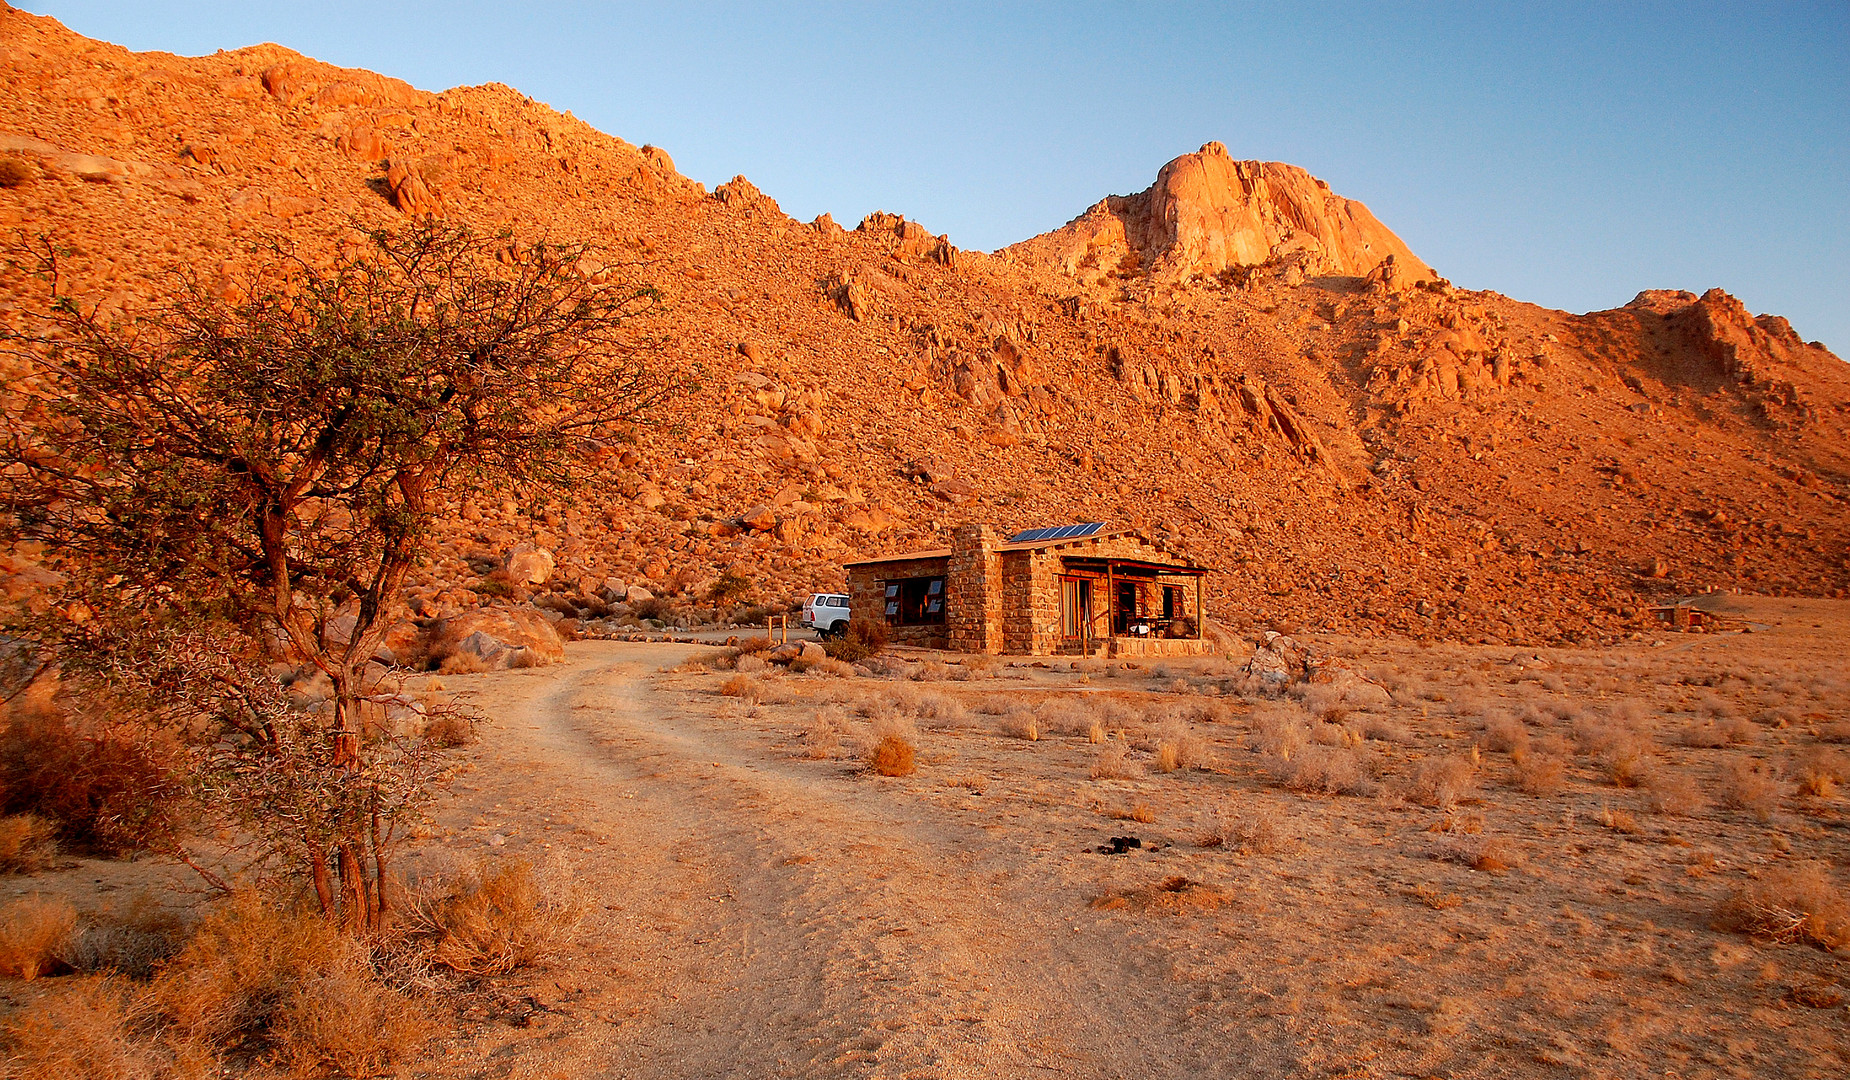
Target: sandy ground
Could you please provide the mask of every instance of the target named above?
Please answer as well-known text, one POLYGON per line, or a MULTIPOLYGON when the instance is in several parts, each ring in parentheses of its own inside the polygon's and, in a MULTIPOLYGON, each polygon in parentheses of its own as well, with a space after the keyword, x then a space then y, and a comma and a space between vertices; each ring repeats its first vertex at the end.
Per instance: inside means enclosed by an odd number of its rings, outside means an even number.
MULTIPOLYGON (((1623 649, 1545 651, 1354 640, 1320 642, 1393 696, 1332 712, 1315 696, 1240 696, 1228 660, 1145 667, 914 664, 884 678, 711 670, 721 650, 697 645, 577 642, 554 668, 443 678, 487 717, 453 790, 399 864, 412 876, 444 873, 462 859, 526 858, 591 901, 578 938, 542 967, 431 998, 443 1031, 409 1073, 434 1077, 1844 1076, 1850 1069, 1850 972, 1843 952, 1759 942, 1712 926, 1716 906, 1733 888, 1779 867, 1821 859, 1843 892, 1850 865, 1844 790, 1802 794, 1801 766, 1850 742, 1850 603, 1710 599, 1759 633, 1664 636, 1623 649), (1293 789, 1267 739, 1293 723, 1364 768, 1352 795, 1293 789), (1494 734, 1512 728, 1565 767, 1560 790, 1522 791, 1516 761, 1494 734), (877 729, 911 730, 919 751, 916 774, 883 778, 863 765, 877 729), (1744 762, 1777 778, 1772 799, 1752 808, 1731 802, 1729 775, 1744 762), (1472 762, 1455 800, 1428 799, 1418 779, 1434 761, 1472 762), (1615 731, 1641 753, 1648 784, 1614 783, 1615 731), (1160 743, 1181 739, 1194 763, 1161 772, 1160 743), (1142 847, 1102 854, 1112 837, 1135 837, 1142 847), (1726 728, 1734 742, 1692 736, 1726 728)), ((186 881, 160 864, 90 862, 9 884, 11 891, 59 891, 96 911, 145 883, 186 881)))
POLYGON ((1708 792, 1725 755, 1752 755, 1780 765, 1846 716, 1845 604, 1780 601, 1737 606, 1766 629, 1749 635, 1674 635, 1630 650, 1550 652, 1328 642, 1397 690, 1379 716, 1401 734, 1364 745, 1379 792, 1357 798, 1285 791, 1251 748, 1252 704, 1232 699, 1219 722, 1196 722, 1207 766, 1154 773, 1136 717, 1204 696, 1208 681, 1179 694, 1189 671, 1000 669, 990 678, 929 683, 761 674, 761 705, 720 694, 726 673, 664 671, 709 651, 691 646, 578 643, 563 667, 449 680, 492 718, 427 853, 406 861, 436 864, 458 852, 565 864, 597 905, 575 950, 544 972, 482 989, 436 1074, 461 1076, 1644 1075, 1841 1076, 1850 1065, 1842 954, 1758 942, 1710 928, 1717 901, 1762 868, 1808 857, 1846 868, 1844 799, 1786 797, 1767 820, 1699 796, 1700 806, 1655 811, 1648 792, 1613 785, 1594 756, 1572 753, 1563 791, 1534 797, 1505 784, 1506 756, 1480 750, 1476 791, 1444 810, 1396 794, 1421 761, 1483 744, 1482 714, 1556 700, 1597 725, 1618 701, 1637 701, 1658 772, 1690 775, 1708 792), (1012 738, 985 709, 1069 699, 1114 719, 1136 776, 1091 779, 1099 748, 1078 734, 1012 738), (870 738, 855 712, 916 717, 921 769, 904 779, 868 774, 856 749, 870 738), (1752 742, 1738 748, 1682 748, 1676 732, 1717 712, 1752 717, 1752 742), (1282 837, 1277 843, 1197 845, 1230 825, 1282 837), (1492 836, 1508 869, 1489 873, 1465 864, 1492 836), (1136 835, 1145 847, 1114 856, 1095 849, 1115 835, 1136 835), (1179 875, 1201 885, 1168 895, 1154 885, 1179 875))

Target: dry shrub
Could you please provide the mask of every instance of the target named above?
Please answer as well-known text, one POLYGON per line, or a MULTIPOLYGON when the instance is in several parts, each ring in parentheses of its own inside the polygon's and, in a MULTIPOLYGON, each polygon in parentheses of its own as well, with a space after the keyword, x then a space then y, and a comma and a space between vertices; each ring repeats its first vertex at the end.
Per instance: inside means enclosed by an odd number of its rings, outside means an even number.
POLYGON ((1844 782, 1850 771, 1850 764, 1842 754, 1819 747, 1814 747, 1799 756, 1794 763, 1794 774, 1797 780, 1799 794, 1810 797, 1827 798, 1834 794, 1838 785, 1844 782))
POLYGON ((1031 713, 1024 710, 1014 710, 1003 716, 998 724, 998 731, 1003 735, 1029 741, 1037 741, 1040 737, 1040 728, 1036 717, 1031 713))
POLYGON ((1776 768, 1769 763, 1750 760, 1735 760, 1727 763, 1723 771, 1719 788, 1721 801, 1725 806, 1746 811, 1763 821, 1770 819, 1777 808, 1782 786, 1776 768))
POLYGON ((142 992, 118 977, 93 976, 64 980, 58 989, 7 1019, 2 1028, 7 1056, 0 1073, 10 1080, 202 1080, 223 1075, 215 1054, 201 1045, 143 1034, 153 1019, 142 992))
POLYGON ((733 664, 733 670, 742 675, 751 675, 768 670, 771 665, 760 656, 748 653, 737 657, 733 664))
POLYGON ((1340 724, 1350 711, 1345 701, 1345 693, 1342 688, 1331 684, 1312 684, 1306 686, 1302 695, 1303 706, 1310 716, 1329 724, 1340 724))
POLYGON ((1378 793, 1378 786, 1374 783, 1360 754, 1354 749, 1309 745, 1290 758, 1272 758, 1267 761, 1268 771, 1287 789, 1303 793, 1369 796, 1378 793))
POLYGON ((0 910, 0 975, 29 981, 48 973, 69 970, 69 964, 63 957, 74 935, 77 918, 76 909, 67 901, 34 895, 14 900, 0 910))
POLYGON ((1096 720, 1092 720, 1086 732, 1087 741, 1092 744, 1102 744, 1107 740, 1107 734, 1103 724, 1096 720))
POLYGON ((145 730, 132 725, 101 723, 77 725, 55 708, 30 708, 15 712, 0 735, 0 814, 32 814, 54 823, 61 841, 103 855, 125 854, 149 848, 167 833, 185 790, 170 762, 174 749, 153 742, 145 730))
POLYGON ((461 709, 443 708, 430 714, 424 726, 423 732, 425 739, 435 746, 443 748, 457 748, 474 743, 476 736, 475 718, 461 709))
POLYGON ((884 622, 861 620, 850 620, 847 630, 838 638, 824 643, 823 648, 831 658, 851 664, 860 662, 881 652, 888 645, 888 632, 884 622))
POLYGON ((1384 717, 1368 716, 1361 721, 1359 728, 1364 738, 1402 745, 1409 745, 1415 741, 1413 734, 1403 726, 1384 717))
POLYGON ((1617 832, 1628 835, 1636 835, 1642 832, 1642 828, 1630 812, 1623 810, 1616 810, 1603 806, 1599 818, 1602 826, 1617 832))
POLYGON ((834 757, 839 748, 843 725, 840 713, 833 709, 821 709, 813 716, 802 732, 804 756, 812 760, 824 760, 834 757))
POLYGON ((812 665, 812 670, 820 674, 828 677, 845 679, 854 677, 855 669, 851 663, 833 658, 826 658, 812 665))
POLYGON ((968 710, 959 699, 938 691, 926 691, 918 693, 911 701, 911 711, 921 719, 926 721, 932 726, 941 728, 960 727, 969 723, 968 710))
POLYGON ((1141 769, 1126 757, 1126 747, 1122 741, 1105 742, 1094 758, 1089 773, 1090 779, 1125 779, 1140 775, 1141 769))
POLYGON ((1409 799, 1420 804, 1441 809, 1449 809, 1475 789, 1477 782, 1477 768, 1470 760, 1456 755, 1440 758, 1430 758, 1420 762, 1408 784, 1406 794, 1409 799))
POLYGON ((1518 755, 1527 753, 1530 748, 1530 738, 1526 725, 1506 715, 1496 715, 1488 720, 1485 730, 1485 746, 1492 751, 1518 755))
POLYGON ((1435 910, 1444 910, 1459 906, 1463 903, 1463 899, 1455 894, 1446 893, 1440 888, 1429 883, 1421 883, 1406 891, 1407 896, 1435 910))
POLYGON ((869 762, 871 770, 882 776, 897 777, 909 775, 916 771, 916 751, 911 741, 896 733, 889 733, 879 738, 870 755, 869 762))
POLYGON ((1252 748, 1267 756, 1287 760, 1309 742, 1310 733, 1300 710, 1293 706, 1272 706, 1256 710, 1253 716, 1253 730, 1250 742, 1252 748))
POLYGON ((1560 793, 1566 785, 1566 760, 1558 755, 1528 754, 1515 757, 1511 773, 1511 784, 1518 790, 1533 796, 1552 796, 1560 793))
POLYGON ((585 906, 561 868, 542 878, 525 859, 511 858, 490 866, 474 865, 435 888, 417 890, 408 909, 407 930, 425 943, 430 963, 469 977, 500 975, 537 964, 563 946, 584 916, 585 906))
POLYGON ((1688 816, 1706 808, 1707 802, 1699 785, 1687 774, 1662 769, 1648 776, 1645 782, 1645 804, 1653 812, 1678 816, 1688 816))
POLYGON ((1192 911, 1209 911, 1217 909, 1231 902, 1231 896, 1224 890, 1175 874, 1154 885, 1127 890, 1113 890, 1093 899, 1088 906, 1095 910, 1111 910, 1128 909, 1137 911, 1176 914, 1192 911))
POLYGON ((1830 950, 1850 945, 1850 899, 1821 862, 1809 862, 1773 869, 1759 879, 1736 888, 1717 910, 1715 927, 1784 943, 1808 942, 1830 950))
POLYGON ((1208 762, 1207 750, 1203 741, 1189 729, 1187 725, 1178 721, 1173 721, 1164 725, 1160 733, 1157 749, 1160 771, 1166 772, 1206 766, 1208 762), (1167 767, 1160 767, 1163 761, 1167 762, 1167 767))
POLYGON ((1514 849, 1503 839, 1495 836, 1476 835, 1447 839, 1434 853, 1434 857, 1463 865, 1478 872, 1502 873, 1518 862, 1514 849))
POLYGON ((184 944, 184 924, 144 890, 134 895, 125 911, 88 918, 66 950, 69 961, 79 971, 113 973, 136 979, 146 979, 184 944))
POLYGON ((1752 722, 1740 717, 1732 717, 1724 719, 1708 719, 1692 725, 1684 730, 1678 740, 1687 747, 1712 749, 1751 743, 1757 736, 1757 729, 1752 722))
POLYGON ((369 1076, 385 1070, 424 1034, 424 1025, 410 1002, 378 980, 366 948, 317 915, 280 911, 248 891, 236 895, 202 922, 186 946, 158 971, 148 989, 149 998, 181 1040, 196 1045, 263 1048, 302 1072, 334 1071, 369 1076))
POLYGON ((1258 809, 1248 814, 1235 817, 1230 820, 1225 831, 1227 838, 1243 852, 1255 854, 1276 854, 1294 850, 1301 842, 1295 831, 1280 821, 1277 816, 1267 809, 1258 809))
POLYGON ((720 687, 720 694, 737 698, 754 705, 758 704, 764 696, 765 687, 761 681, 749 674, 735 674, 723 682, 720 687))
POLYGON ((1034 711, 1037 724, 1042 731, 1066 735, 1086 734, 1093 727, 1102 727, 1092 711, 1080 703, 1067 700, 1050 699, 1040 703, 1034 711))
POLYGON ((1654 765, 1651 746, 1647 738, 1629 733, 1613 739, 1602 755, 1602 763, 1613 784, 1620 787, 1637 787, 1647 782, 1654 765))
POLYGON ((51 823, 31 813, 0 817, 0 874, 35 873, 46 868, 54 861, 57 854, 55 831, 51 823))

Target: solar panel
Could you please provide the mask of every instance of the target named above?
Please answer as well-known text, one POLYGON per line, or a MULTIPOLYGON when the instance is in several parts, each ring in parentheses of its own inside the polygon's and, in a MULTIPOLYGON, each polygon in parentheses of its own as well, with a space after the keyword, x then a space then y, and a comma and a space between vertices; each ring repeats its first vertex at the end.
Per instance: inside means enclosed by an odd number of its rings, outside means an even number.
POLYGON ((1104 522, 1091 522, 1052 527, 1029 529, 1012 536, 1005 542, 1012 544, 1091 537, 1103 528, 1104 522))

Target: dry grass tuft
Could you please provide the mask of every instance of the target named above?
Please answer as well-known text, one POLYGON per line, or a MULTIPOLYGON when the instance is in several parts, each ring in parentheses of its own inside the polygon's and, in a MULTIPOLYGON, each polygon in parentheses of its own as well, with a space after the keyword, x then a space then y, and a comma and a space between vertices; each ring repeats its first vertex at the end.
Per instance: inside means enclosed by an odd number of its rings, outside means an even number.
POLYGON ((1473 762, 1463 757, 1448 756, 1441 758, 1430 758, 1420 762, 1407 787, 1407 797, 1414 802, 1441 809, 1449 809, 1475 789, 1477 781, 1477 770, 1473 762))
POLYGON ((1266 761, 1268 771, 1288 790, 1312 794, 1332 794, 1370 796, 1377 794, 1379 789, 1372 779, 1360 753, 1354 749, 1322 746, 1308 746, 1301 749, 1291 758, 1273 758, 1266 761))
POLYGON ((493 866, 474 865, 433 889, 419 890, 410 902, 406 929, 425 944, 430 963, 469 977, 500 975, 538 963, 563 946, 584 916, 586 904, 560 872, 542 878, 525 859, 511 858, 493 866))
POLYGON ((1121 742, 1106 742, 1094 758, 1089 773, 1090 779, 1125 779, 1140 775, 1141 769, 1133 762, 1127 759, 1125 745, 1121 742))
POLYGON ((224 1075, 215 1053, 203 1045, 142 1034, 151 1020, 149 1007, 137 988, 118 977, 94 976, 65 980, 58 990, 7 1019, 2 1030, 8 1055, 0 1073, 10 1080, 203 1080, 224 1075))
POLYGON ((1834 950, 1850 944, 1850 899, 1843 888, 1831 878, 1824 863, 1808 862, 1795 866, 1776 868, 1758 880, 1739 887, 1718 908, 1715 927, 1783 943, 1806 942, 1834 950))
POLYGON ((1551 796, 1559 794, 1566 785, 1566 761, 1560 756, 1539 754, 1517 756, 1513 761, 1510 784, 1518 790, 1533 796, 1551 796))
POLYGON ((1841 753, 1818 747, 1814 747, 1797 758, 1794 764, 1794 773, 1797 779, 1799 795, 1816 798, 1830 798, 1850 774, 1850 764, 1841 753))
POLYGON ((23 874, 39 872, 53 863, 58 852, 54 826, 49 822, 33 814, 19 814, 0 817, 0 874, 23 874))
POLYGON ((443 748, 457 748, 474 743, 476 736, 476 725, 473 717, 460 709, 446 708, 434 712, 425 724, 423 732, 425 738, 434 745, 443 748))
POLYGON ((723 682, 720 687, 720 693, 725 696, 735 697, 754 705, 763 700, 765 688, 761 681, 748 674, 734 674, 723 682))
POLYGON ((869 757, 869 767, 877 774, 890 777, 898 777, 910 775, 916 771, 916 751, 912 742, 899 733, 888 733, 879 738, 869 757))
POLYGON ((1499 715, 1489 719, 1485 731, 1485 745, 1488 750, 1516 755, 1528 753, 1530 747, 1530 737, 1526 726, 1511 717, 1499 715))
POLYGON ((1179 914, 1191 911, 1213 911, 1231 902, 1232 897, 1224 891, 1181 875, 1173 875, 1154 885, 1127 890, 1112 890, 1095 898, 1087 905, 1094 910, 1129 910, 1170 914, 1179 914))
POLYGON ((1719 790, 1723 805, 1749 812, 1762 821, 1769 820, 1777 809, 1782 787, 1777 771, 1770 763, 1747 760, 1735 760, 1729 762, 1723 771, 1719 790))
POLYGON ((1678 816, 1689 816, 1707 807, 1707 799, 1703 796, 1700 786, 1688 775, 1667 770, 1658 771, 1648 776, 1645 782, 1645 799, 1647 807, 1653 812, 1678 816))
POLYGON ((1227 824, 1226 833, 1229 841, 1245 854, 1279 854, 1294 850, 1301 844, 1297 833, 1269 810, 1258 809, 1249 814, 1235 817, 1227 824))
POLYGON ((251 893, 241 893, 203 921, 187 945, 159 970, 148 989, 148 1001, 168 1021, 172 1037, 185 1044, 216 1047, 257 1046, 303 1073, 333 1072, 369 1076, 388 1070, 427 1030, 412 1003, 379 981, 366 948, 317 916, 276 910, 251 893))
POLYGON ((48 973, 70 970, 64 955, 73 938, 77 919, 75 908, 67 901, 33 895, 15 900, 0 910, 0 975, 29 981, 48 973))
POLYGON ((1038 741, 1041 735, 1040 725, 1034 714, 1021 710, 1012 710, 1002 716, 997 726, 1000 733, 1007 736, 1028 741, 1038 741))
POLYGON ((1429 883, 1421 883, 1406 891, 1407 896, 1435 910, 1445 910, 1459 906, 1463 903, 1462 897, 1448 893, 1429 883))

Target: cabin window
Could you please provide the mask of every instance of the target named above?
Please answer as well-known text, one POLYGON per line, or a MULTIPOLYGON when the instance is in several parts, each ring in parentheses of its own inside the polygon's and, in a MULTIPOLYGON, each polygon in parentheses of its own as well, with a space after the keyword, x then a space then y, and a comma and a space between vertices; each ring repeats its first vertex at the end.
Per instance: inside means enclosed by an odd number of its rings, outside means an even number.
POLYGON ((943 623, 945 619, 945 578, 940 576, 904 579, 887 583, 885 587, 885 613, 890 623, 897 625, 922 625, 943 623))
POLYGON ((1182 587, 1171 585, 1163 586, 1163 609, 1162 616, 1164 620, 1173 620, 1183 616, 1186 610, 1186 606, 1182 587))

